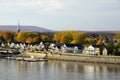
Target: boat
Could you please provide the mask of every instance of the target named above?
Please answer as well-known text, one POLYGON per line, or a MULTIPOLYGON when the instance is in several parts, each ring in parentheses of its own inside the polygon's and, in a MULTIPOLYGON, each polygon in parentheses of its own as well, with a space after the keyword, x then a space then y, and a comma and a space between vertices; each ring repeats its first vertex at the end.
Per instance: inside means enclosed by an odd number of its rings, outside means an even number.
POLYGON ((31 58, 23 58, 23 61, 32 62, 45 61, 47 61, 46 57, 45 59, 41 58, 40 60, 40 58, 36 58, 33 56, 29 57, 31 58))
POLYGON ((23 61, 30 62, 36 62, 43 61, 47 61, 47 59, 41 59, 29 58, 24 58, 23 61))
POLYGON ((19 61, 23 61, 23 57, 16 57, 16 60, 19 61))
POLYGON ((12 60, 21 61, 30 62, 34 62, 47 61, 49 59, 43 58, 34 58, 34 56, 29 57, 31 58, 23 57, 11 57, 7 56, 6 58, 5 56, 5 59, 12 60))
POLYGON ((2 58, 4 59, 13 60, 17 60, 16 59, 15 57, 7 56, 7 57, 2 58))

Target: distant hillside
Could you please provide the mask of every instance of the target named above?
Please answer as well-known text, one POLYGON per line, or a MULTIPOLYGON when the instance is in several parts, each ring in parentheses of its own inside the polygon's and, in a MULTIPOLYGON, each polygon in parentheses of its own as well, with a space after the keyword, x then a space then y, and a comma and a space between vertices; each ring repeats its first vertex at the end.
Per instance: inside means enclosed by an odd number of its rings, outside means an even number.
POLYGON ((120 31, 82 31, 87 33, 90 34, 92 33, 97 34, 115 34, 120 32, 120 31))
MULTIPOLYGON (((20 30, 28 32, 54 32, 51 30, 47 29, 36 26, 20 26, 20 30)), ((15 32, 17 31, 17 25, 0 25, 0 31, 7 30, 11 30, 15 32)))

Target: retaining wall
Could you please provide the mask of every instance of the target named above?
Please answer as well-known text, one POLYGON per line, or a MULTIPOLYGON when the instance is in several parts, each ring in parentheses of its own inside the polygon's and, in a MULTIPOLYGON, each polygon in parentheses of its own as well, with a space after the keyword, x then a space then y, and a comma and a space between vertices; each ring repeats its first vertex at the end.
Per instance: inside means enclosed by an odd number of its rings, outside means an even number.
MULTIPOLYGON (((68 53, 64 54, 48 54, 47 57, 48 59, 53 60, 58 60, 71 61, 87 62, 103 63, 111 63, 120 64, 120 56, 101 56, 91 55, 87 55, 75 54, 68 53)), ((34 54, 35 57, 42 57, 42 58, 46 57, 46 54, 42 53, 29 53, 28 52, 29 56, 34 54)))

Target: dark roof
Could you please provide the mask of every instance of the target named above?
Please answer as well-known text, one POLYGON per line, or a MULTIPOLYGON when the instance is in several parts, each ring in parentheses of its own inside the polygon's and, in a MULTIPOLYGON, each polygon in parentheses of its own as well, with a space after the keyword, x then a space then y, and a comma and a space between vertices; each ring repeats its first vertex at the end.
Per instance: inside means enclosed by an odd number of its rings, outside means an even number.
POLYGON ((80 49, 84 47, 80 44, 64 44, 68 47, 74 47, 76 46, 80 49))
POLYGON ((106 46, 104 45, 91 45, 94 47, 102 49, 106 48, 106 46))

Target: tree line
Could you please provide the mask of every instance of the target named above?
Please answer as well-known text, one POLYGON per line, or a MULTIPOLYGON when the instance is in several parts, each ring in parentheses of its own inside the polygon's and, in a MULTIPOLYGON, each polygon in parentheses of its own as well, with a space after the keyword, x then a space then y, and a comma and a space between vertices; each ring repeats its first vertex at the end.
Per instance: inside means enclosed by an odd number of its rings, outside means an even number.
POLYGON ((4 30, 6 31, 1 31, 0 34, 0 42, 14 42, 29 43, 40 43, 41 41, 44 42, 57 42, 63 44, 80 44, 84 46, 89 45, 105 45, 107 48, 109 52, 107 53, 110 53, 114 55, 120 55, 120 33, 112 34, 113 35, 109 34, 102 33, 98 34, 90 33, 89 34, 85 32, 81 32, 70 30, 72 31, 64 31, 52 33, 46 33, 30 32, 21 31, 17 33, 16 33, 10 30, 4 30))
POLYGON ((37 43, 42 41, 44 42, 47 41, 45 42, 49 41, 52 41, 52 34, 45 33, 31 32, 20 31, 19 33, 16 33, 10 30, 6 30, 1 32, 0 33, 0 42, 15 42, 28 43, 37 43))
POLYGON ((89 33, 88 35, 86 32, 71 31, 73 30, 69 31, 64 31, 52 33, 46 33, 30 32, 21 31, 18 33, 16 33, 10 30, 4 30, 6 31, 1 31, 0 34, 0 42, 15 42, 30 43, 35 43, 43 41, 44 42, 57 42, 65 44, 90 44, 102 45, 106 42, 107 43, 111 42, 112 44, 114 40, 115 42, 115 38, 117 41, 117 45, 120 45, 120 33, 117 33, 113 35, 105 34, 99 34, 96 36, 94 36, 95 34, 94 35, 89 33))

